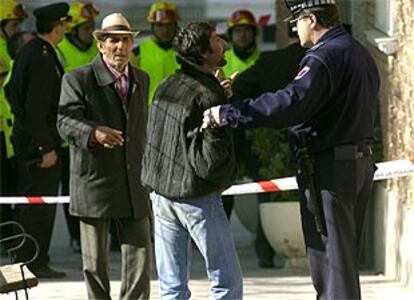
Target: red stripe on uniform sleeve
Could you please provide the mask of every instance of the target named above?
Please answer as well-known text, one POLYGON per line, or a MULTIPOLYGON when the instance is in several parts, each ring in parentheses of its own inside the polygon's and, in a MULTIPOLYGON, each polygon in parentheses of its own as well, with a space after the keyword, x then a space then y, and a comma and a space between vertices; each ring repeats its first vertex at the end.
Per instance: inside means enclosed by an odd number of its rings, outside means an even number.
POLYGON ((280 191, 280 188, 275 184, 271 181, 260 181, 262 182, 258 182, 258 183, 265 192, 271 192, 280 191))
POLYGON ((29 204, 43 204, 45 203, 43 199, 41 198, 43 197, 27 197, 29 204))

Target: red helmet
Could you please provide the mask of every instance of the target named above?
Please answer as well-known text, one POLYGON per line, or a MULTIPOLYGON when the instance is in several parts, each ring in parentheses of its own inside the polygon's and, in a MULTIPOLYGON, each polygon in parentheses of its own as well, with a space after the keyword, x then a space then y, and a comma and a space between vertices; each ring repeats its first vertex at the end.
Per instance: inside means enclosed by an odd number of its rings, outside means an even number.
POLYGON ((257 24, 254 16, 253 13, 248 10, 243 9, 245 10, 237 10, 232 13, 227 22, 228 28, 229 29, 230 29, 236 26, 243 25, 248 25, 252 26, 256 28, 257 24))

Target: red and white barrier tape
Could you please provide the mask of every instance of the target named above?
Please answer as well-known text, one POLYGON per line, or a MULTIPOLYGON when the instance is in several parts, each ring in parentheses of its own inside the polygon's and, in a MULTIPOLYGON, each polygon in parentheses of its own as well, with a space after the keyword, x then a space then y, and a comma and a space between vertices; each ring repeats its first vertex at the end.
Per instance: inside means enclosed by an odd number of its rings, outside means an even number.
MULTIPOLYGON (((298 188, 295 177, 285 177, 287 178, 276 179, 265 181, 234 185, 222 193, 224 195, 236 195, 257 193, 272 192, 295 190, 298 188)), ((376 164, 378 168, 374 175, 374 181, 412 175, 414 174, 414 157, 410 159, 397 160, 379 163, 376 164)), ((69 196, 59 196, 57 197, 0 197, 0 204, 40 204, 63 203, 69 203, 69 196)))

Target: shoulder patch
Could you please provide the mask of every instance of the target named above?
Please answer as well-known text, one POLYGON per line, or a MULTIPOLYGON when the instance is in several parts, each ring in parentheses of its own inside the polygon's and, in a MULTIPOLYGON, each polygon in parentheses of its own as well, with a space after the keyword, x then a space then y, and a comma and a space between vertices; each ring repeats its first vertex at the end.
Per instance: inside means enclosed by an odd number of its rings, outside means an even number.
POLYGON ((308 66, 306 66, 302 68, 298 73, 294 79, 295 80, 301 79, 302 78, 307 74, 310 69, 308 66))

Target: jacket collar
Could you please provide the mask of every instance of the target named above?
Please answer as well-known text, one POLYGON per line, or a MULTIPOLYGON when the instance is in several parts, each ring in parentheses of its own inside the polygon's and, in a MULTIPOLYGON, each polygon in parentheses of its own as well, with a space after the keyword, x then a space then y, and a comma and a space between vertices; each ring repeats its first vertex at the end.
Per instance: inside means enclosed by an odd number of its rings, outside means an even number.
POLYGON ((218 81, 214 76, 214 74, 213 74, 207 70, 202 66, 195 63, 181 56, 177 55, 179 63, 181 64, 181 70, 185 73, 195 74, 202 75, 213 78, 218 82, 218 81))
POLYGON ((328 30, 319 40, 314 46, 309 49, 308 50, 308 51, 312 51, 316 50, 325 44, 329 41, 337 37, 348 33, 346 31, 342 26, 335 26, 328 30))

